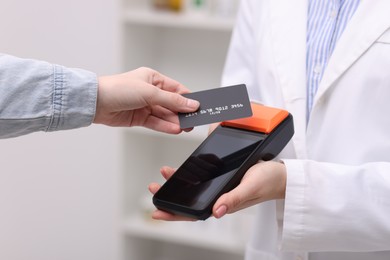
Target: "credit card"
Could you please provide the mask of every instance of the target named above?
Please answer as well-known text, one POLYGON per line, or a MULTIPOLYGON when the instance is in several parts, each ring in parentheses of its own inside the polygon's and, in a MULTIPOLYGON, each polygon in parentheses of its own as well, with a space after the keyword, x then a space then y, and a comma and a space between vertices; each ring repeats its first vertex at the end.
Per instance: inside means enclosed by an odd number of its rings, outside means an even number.
POLYGON ((203 125, 235 119, 248 117, 252 116, 252 111, 246 86, 245 84, 231 86, 218 88, 185 94, 182 95, 200 102, 200 106, 197 111, 190 113, 179 113, 179 120, 181 129, 191 128, 196 126, 203 125))

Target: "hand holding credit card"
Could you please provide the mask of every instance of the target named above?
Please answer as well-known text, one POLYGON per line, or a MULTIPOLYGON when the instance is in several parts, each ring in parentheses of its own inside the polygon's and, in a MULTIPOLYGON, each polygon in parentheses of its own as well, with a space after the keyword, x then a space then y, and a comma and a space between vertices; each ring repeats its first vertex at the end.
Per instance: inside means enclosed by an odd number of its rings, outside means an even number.
POLYGON ((245 84, 237 85, 207 90, 185 94, 182 95, 200 102, 200 107, 196 112, 188 113, 179 113, 180 129, 192 128, 191 127, 219 122, 229 120, 248 117, 252 116, 252 112, 247 90, 245 84))

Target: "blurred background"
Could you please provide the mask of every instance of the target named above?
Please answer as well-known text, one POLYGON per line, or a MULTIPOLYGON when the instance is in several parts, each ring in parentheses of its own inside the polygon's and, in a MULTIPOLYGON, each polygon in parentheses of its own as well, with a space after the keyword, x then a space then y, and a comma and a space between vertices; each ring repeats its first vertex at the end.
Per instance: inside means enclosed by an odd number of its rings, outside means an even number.
MULTIPOLYGON (((163 181, 158 172, 162 165, 179 166, 206 136, 207 128, 199 127, 192 132, 176 136, 170 136, 136 128, 128 129, 117 129, 94 125, 88 128, 52 133, 36 133, 17 138, 0 140, 0 259, 15 260, 73 260, 77 259, 112 260, 143 260, 242 259, 253 213, 245 211, 218 221, 211 219, 204 222, 188 223, 164 223, 151 220, 149 215, 153 208, 147 186, 150 181, 163 181)), ((149 66, 180 81, 193 91, 218 87, 239 1, 235 0, 71 0, 64 1, 51 0, 2 0, 0 4, 0 52, 26 58, 32 58, 93 71, 100 75, 112 74, 134 69, 143 66, 149 66)))

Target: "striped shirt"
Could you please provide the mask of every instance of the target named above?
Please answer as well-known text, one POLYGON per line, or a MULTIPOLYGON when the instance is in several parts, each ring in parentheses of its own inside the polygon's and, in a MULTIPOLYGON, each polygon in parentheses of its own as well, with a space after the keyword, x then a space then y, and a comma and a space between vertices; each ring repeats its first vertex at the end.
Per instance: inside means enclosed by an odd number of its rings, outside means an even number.
POLYGON ((307 56, 306 60, 307 80, 307 113, 308 116, 312 108, 314 98, 328 62, 337 42, 344 30, 348 22, 355 12, 359 4, 360 0, 309 0, 307 31, 307 56))

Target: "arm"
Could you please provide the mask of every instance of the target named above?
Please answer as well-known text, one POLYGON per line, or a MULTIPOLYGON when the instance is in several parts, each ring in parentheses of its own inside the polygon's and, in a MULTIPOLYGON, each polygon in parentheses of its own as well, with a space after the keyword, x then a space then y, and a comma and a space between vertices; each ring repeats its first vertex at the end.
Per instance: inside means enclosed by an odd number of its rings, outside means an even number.
POLYGON ((0 55, 0 137, 3 138, 13 137, 26 134, 37 131, 55 131, 86 126, 92 123, 95 112, 96 102, 97 84, 96 75, 87 71, 76 69, 71 69, 41 61, 22 59, 7 55, 0 55))
POLYGON ((196 110, 200 104, 196 101, 190 100, 179 95, 190 91, 181 84, 151 69, 143 68, 121 74, 97 78, 94 73, 79 69, 71 69, 41 61, 22 59, 6 55, 0 55, 0 138, 14 137, 38 131, 54 131, 70 129, 87 126, 94 122, 111 126, 141 126, 168 133, 176 134, 181 132, 178 122, 177 112, 190 112, 196 110))
POLYGON ((238 187, 220 197, 213 207, 213 215, 218 218, 222 216, 265 201, 285 198, 284 209, 284 219, 282 228, 282 249, 286 251, 306 251, 310 252, 333 251, 359 251, 364 252, 389 250, 390 232, 390 222, 388 217, 390 210, 390 177, 388 173, 390 169, 390 163, 369 163, 357 166, 352 166, 303 160, 291 160, 284 160, 284 164, 277 162, 263 162, 252 167, 246 174, 238 187))

